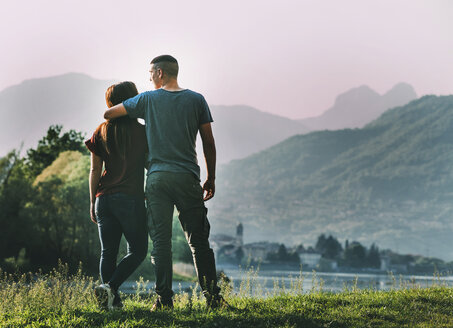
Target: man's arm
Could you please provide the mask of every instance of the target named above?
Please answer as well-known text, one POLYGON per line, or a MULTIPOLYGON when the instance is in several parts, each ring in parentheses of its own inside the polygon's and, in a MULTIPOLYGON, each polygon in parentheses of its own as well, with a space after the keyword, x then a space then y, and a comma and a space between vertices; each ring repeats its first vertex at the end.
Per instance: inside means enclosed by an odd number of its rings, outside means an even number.
POLYGON ((203 150, 206 162, 207 172, 207 180, 203 185, 203 189, 207 192, 203 199, 206 201, 214 197, 215 191, 215 181, 216 159, 216 150, 214 138, 212 132, 211 123, 206 123, 201 125, 199 129, 201 138, 202 140, 203 150))
POLYGON ((95 203, 97 190, 101 176, 103 163, 102 159, 98 156, 91 152, 91 166, 89 178, 90 200, 90 214, 91 220, 95 223, 97 223, 95 212, 95 203))
POLYGON ((105 111, 104 116, 105 119, 109 120, 124 116, 128 115, 128 114, 123 104, 122 103, 111 107, 105 111))

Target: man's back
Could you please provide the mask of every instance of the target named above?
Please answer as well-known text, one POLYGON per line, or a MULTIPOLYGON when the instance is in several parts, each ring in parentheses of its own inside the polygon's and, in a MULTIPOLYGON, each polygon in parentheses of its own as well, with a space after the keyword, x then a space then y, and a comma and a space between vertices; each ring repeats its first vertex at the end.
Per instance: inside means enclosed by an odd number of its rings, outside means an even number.
POLYGON ((179 91, 169 91, 162 89, 145 92, 122 103, 131 117, 144 118, 146 125, 146 132, 149 149, 149 155, 148 159, 150 164, 148 174, 158 171, 175 172, 190 172, 199 178, 200 173, 195 148, 196 137, 200 125, 213 121, 207 103, 202 95, 187 89, 179 91))

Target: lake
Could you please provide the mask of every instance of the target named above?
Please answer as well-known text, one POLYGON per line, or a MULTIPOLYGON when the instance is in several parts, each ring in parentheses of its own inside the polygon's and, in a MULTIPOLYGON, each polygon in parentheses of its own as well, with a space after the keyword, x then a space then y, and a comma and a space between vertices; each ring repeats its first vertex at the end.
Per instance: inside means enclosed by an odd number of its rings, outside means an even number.
MULTIPOLYGON (((362 289, 384 290, 399 289, 407 287, 418 287, 422 288, 431 286, 435 284, 446 286, 453 286, 453 276, 425 276, 403 275, 356 273, 344 273, 302 272, 295 270, 244 269, 236 266, 218 265, 217 270, 223 270, 233 283, 233 292, 243 295, 263 296, 264 297, 283 291, 298 293, 307 293, 315 290, 336 293, 357 288, 362 289)), ((196 283, 173 281, 173 292, 190 291, 196 283)), ((137 286, 136 282, 132 281, 127 281, 121 286, 120 291, 127 293, 135 293, 137 286)), ((154 282, 149 282, 141 286, 142 291, 152 292, 154 286, 154 282)))

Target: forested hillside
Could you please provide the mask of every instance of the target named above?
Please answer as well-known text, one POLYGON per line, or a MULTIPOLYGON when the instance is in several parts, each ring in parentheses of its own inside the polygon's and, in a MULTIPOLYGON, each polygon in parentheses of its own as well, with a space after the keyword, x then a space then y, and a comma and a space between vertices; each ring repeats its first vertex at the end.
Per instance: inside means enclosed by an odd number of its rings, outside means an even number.
POLYGON ((296 136, 257 154, 222 167, 218 175, 217 195, 210 205, 210 214, 214 229, 231 229, 238 220, 245 225, 245 238, 249 240, 267 239, 297 243, 304 242, 312 243, 320 233, 332 233, 341 238, 356 239, 366 244, 377 243, 383 248, 387 247, 407 253, 427 253, 449 259, 453 258, 453 247, 448 247, 453 229, 453 96, 425 96, 406 105, 389 110, 379 118, 362 129, 317 132, 296 136))

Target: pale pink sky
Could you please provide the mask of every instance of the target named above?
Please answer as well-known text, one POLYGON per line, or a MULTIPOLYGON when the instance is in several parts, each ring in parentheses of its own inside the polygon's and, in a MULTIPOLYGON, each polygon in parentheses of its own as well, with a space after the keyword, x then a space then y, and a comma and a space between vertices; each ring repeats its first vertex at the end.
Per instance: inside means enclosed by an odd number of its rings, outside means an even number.
POLYGON ((180 81, 183 86, 203 93, 210 104, 247 104, 265 111, 292 118, 300 118, 318 115, 332 105, 336 96, 350 88, 366 84, 380 93, 385 92, 398 82, 411 83, 418 94, 453 94, 453 0, 331 0, 293 0, 265 1, 261 0, 195 1, 182 0, 172 1, 39 0, 31 1, 18 0, 4 2, 1 7, 0 36, 2 47, 0 54, 0 90, 27 79, 71 72, 82 72, 101 79, 133 80, 143 92, 151 87, 148 78, 148 63, 154 56, 165 53, 173 54, 180 61, 180 81))

